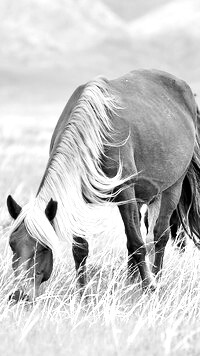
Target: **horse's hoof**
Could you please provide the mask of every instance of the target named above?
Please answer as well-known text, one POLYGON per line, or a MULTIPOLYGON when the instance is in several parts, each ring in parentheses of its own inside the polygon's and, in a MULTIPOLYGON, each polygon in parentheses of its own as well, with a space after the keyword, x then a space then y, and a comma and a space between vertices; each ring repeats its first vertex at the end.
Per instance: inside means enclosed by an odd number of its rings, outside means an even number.
POLYGON ((144 281, 142 285, 143 292, 151 293, 155 292, 156 288, 156 282, 154 281, 148 282, 148 283, 144 281))

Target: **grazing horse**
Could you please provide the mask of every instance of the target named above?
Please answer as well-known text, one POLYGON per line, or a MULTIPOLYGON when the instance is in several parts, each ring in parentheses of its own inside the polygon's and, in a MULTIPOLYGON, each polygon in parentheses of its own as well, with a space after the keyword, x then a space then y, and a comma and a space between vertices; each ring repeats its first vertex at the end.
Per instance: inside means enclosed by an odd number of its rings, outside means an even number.
POLYGON ((197 105, 190 87, 183 81, 167 73, 156 70, 135 70, 117 79, 111 80, 98 78, 78 87, 70 98, 56 126, 51 140, 49 160, 35 199, 22 208, 10 195, 7 200, 8 211, 14 220, 11 230, 9 243, 13 252, 13 268, 17 277, 20 269, 27 272, 29 282, 22 284, 13 297, 16 301, 21 298, 30 300, 37 295, 40 284, 50 277, 53 266, 53 254, 59 253, 60 241, 70 239, 76 268, 81 286, 85 284, 85 265, 88 253, 87 237, 100 231, 101 225, 92 212, 95 206, 110 204, 118 205, 125 228, 128 253, 128 269, 130 276, 137 265, 141 276, 143 289, 155 289, 156 285, 155 277, 162 268, 164 250, 169 237, 169 224, 172 213, 178 206, 182 216, 187 216, 190 230, 199 236, 199 190, 200 166, 199 139, 197 129, 197 105), (155 258, 152 272, 146 260, 146 248, 140 232, 139 207, 142 203, 152 206, 159 201, 159 210, 154 228, 155 258), (187 212, 184 203, 185 199, 191 201, 187 212))

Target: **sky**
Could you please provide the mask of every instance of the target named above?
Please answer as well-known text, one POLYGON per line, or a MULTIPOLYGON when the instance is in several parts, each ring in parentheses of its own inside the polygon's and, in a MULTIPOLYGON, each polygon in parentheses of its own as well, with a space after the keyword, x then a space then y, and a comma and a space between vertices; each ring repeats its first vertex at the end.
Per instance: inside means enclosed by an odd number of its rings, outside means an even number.
POLYGON ((156 68, 168 71, 186 80, 191 86, 195 93, 200 95, 200 2, 196 0, 145 0, 95 0, 1 0, 0 7, 0 73, 1 77, 0 86, 0 108, 2 117, 7 114, 17 110, 19 114, 24 110, 28 111, 46 110, 49 106, 62 107, 77 86, 89 80, 98 75, 103 75, 109 78, 115 78, 133 69, 142 68, 156 68))

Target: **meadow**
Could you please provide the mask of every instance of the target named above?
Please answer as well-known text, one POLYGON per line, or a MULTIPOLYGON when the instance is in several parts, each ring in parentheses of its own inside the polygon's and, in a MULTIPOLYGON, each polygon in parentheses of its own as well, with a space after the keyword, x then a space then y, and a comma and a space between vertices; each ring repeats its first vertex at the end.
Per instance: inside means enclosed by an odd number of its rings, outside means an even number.
MULTIPOLYGON (((48 148, 52 131, 57 119, 57 115, 60 108, 50 105, 48 109, 40 107, 40 110, 27 111, 25 115, 19 111, 15 110, 15 121, 12 112, 1 122, 1 185, 0 189, 1 203, 0 217, 1 221, 0 264, 0 354, 9 355, 92 355, 199 355, 200 349, 199 333, 200 307, 200 253, 189 241, 185 253, 180 253, 176 247, 169 242, 166 251, 162 278, 154 294, 142 294, 140 279, 131 284, 127 279, 127 263, 126 240, 122 223, 117 210, 109 211, 107 218, 110 223, 109 229, 105 222, 105 233, 101 236, 95 236, 90 243, 90 252, 87 265, 88 274, 87 278, 88 282, 84 294, 80 296, 77 286, 74 264, 70 245, 63 245, 63 255, 60 261, 55 260, 53 273, 49 281, 41 287, 41 294, 34 305, 30 306, 23 301, 13 306, 8 303, 8 297, 15 287, 11 264, 11 251, 8 244, 9 227, 11 223, 6 207, 6 196, 12 193, 16 200, 22 205, 35 194, 45 168, 48 156, 48 148)), ((145 236, 144 225, 142 231, 145 236)))
MULTIPOLYGON (((105 230, 103 235, 94 237, 90 242, 90 251, 87 263, 87 286, 81 298, 78 289, 70 244, 63 245, 63 258, 54 261, 54 269, 50 280, 42 285, 40 295, 33 306, 21 302, 13 306, 8 303, 8 297, 16 287, 11 266, 12 254, 8 243, 11 220, 6 207, 6 198, 10 193, 21 206, 35 195, 46 166, 51 135, 61 112, 68 98, 76 87, 97 75, 102 74, 109 78, 114 78, 136 68, 156 68, 168 71, 186 80, 197 95, 198 104, 200 95, 200 49, 199 45, 200 31, 200 9, 198 0, 128 0, 124 1, 116 0, 63 0, 49 1, 34 0, 24 1, 2 0, 0 7, 1 12, 0 31, 1 42, 0 87, 0 354, 7 356, 67 355, 84 356, 126 356, 130 355, 147 356, 199 356, 200 349, 200 253, 189 240, 186 250, 183 254, 169 241, 166 250, 162 277, 154 294, 142 294, 140 279, 131 284, 127 279, 127 262, 126 239, 122 222, 117 209, 105 211, 105 230)), ((145 239, 144 225, 142 231, 145 239)))

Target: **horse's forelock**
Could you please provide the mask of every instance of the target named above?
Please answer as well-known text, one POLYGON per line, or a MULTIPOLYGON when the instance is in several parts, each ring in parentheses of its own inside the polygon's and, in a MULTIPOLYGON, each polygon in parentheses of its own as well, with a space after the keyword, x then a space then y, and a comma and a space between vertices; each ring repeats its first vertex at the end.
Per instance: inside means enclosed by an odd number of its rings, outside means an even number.
POLYGON ((46 216, 43 207, 42 203, 42 208, 38 204, 37 199, 34 200, 27 204, 23 207, 21 212, 17 219, 14 222, 11 228, 10 235, 23 223, 27 232, 30 236, 41 244, 48 247, 52 249, 54 255, 59 255, 60 245, 58 237, 52 225, 49 221, 46 216))

